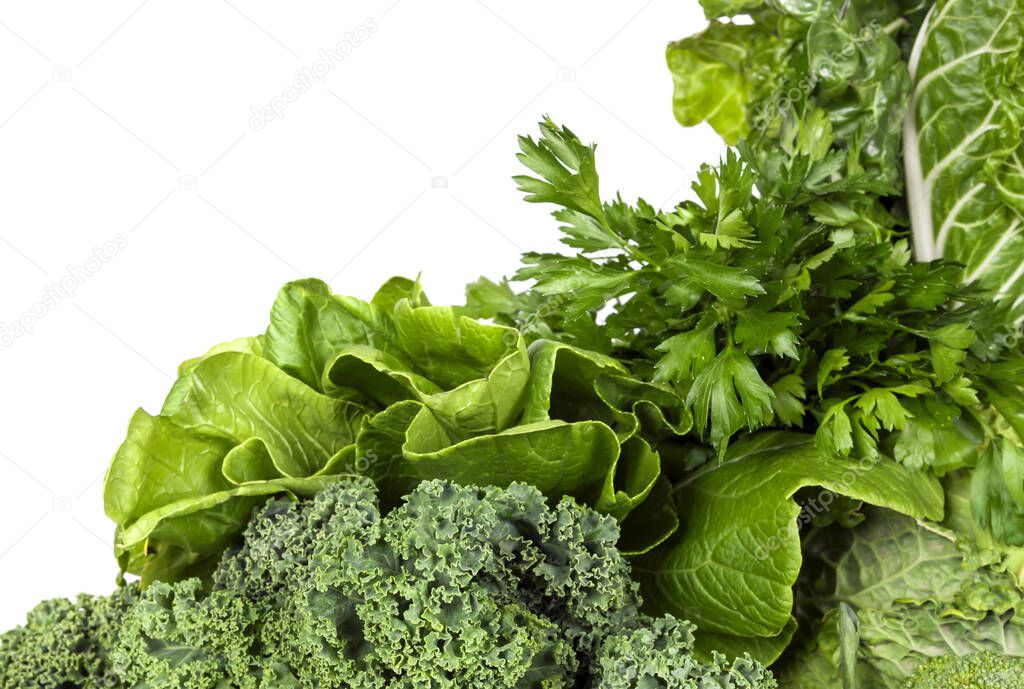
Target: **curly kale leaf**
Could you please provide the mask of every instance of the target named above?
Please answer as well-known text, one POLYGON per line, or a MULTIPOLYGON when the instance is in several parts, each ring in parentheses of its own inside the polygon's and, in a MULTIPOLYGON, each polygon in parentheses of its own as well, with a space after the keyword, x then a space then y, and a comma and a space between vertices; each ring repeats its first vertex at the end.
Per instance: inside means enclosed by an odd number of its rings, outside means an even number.
POLYGON ((0 686, 21 689, 120 689, 126 686, 113 670, 111 656, 119 639, 122 617, 135 601, 138 591, 133 587, 127 587, 108 597, 96 597, 83 594, 74 600, 52 600, 41 603, 30 612, 25 625, 0 635, 0 686))
POLYGON ((616 548, 617 522, 566 498, 551 507, 536 489, 516 483, 507 489, 462 487, 442 481, 424 482, 397 508, 383 517, 376 506, 376 491, 368 481, 343 481, 302 502, 272 501, 247 527, 243 547, 223 558, 206 593, 197 579, 150 586, 125 616, 112 666, 127 686, 167 687, 315 687, 328 688, 445 687, 637 689, 652 686, 681 689, 709 686, 761 689, 775 686, 766 669, 747 658, 729 664, 720 656, 705 664, 694 656, 692 626, 669 617, 653 621, 639 612, 641 602, 627 563, 616 548))
POLYGON ((761 687, 774 686, 774 679, 767 669, 745 657, 733 663, 727 663, 721 654, 713 654, 709 663, 700 662, 690 655, 671 652, 673 648, 686 648, 694 643, 690 626, 671 617, 663 617, 652 621, 649 626, 609 635, 601 645, 595 671, 596 685, 602 689, 631 689, 637 687, 663 687, 667 689, 710 686, 731 689, 754 689, 761 687))

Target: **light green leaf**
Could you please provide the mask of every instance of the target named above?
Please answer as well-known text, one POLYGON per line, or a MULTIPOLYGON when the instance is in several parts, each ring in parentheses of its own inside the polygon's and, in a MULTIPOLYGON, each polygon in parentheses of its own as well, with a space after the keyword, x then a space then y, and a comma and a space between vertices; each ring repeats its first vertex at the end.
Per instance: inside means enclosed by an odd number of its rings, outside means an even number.
POLYGON ((105 511, 108 517, 121 525, 134 521, 141 515, 168 503, 181 499, 229 488, 232 484, 221 474, 222 461, 234 444, 230 439, 202 436, 187 430, 166 417, 152 416, 139 408, 131 419, 126 437, 110 465, 105 480, 104 491, 105 511), (136 460, 149 456, 154 450, 159 450, 161 461, 149 463, 136 460), (146 490, 146 484, 152 482, 152 489, 146 490))
POLYGON ((326 283, 312 278, 287 283, 281 290, 271 310, 271 321, 264 340, 265 355, 268 360, 314 389, 320 389, 326 365, 342 347, 355 344, 366 345, 389 351, 394 349, 395 333, 387 313, 377 306, 349 297, 333 295, 326 283))
POLYGON ((956 541, 957 535, 934 527, 926 528, 901 515, 878 512, 854 533, 854 543, 837 567, 836 597, 856 607, 860 626, 860 640, 858 678, 867 687, 895 686, 923 660, 941 655, 993 651, 1019 656, 1024 650, 1024 626, 1011 613, 1022 604, 1021 595, 1007 575, 986 568, 977 569, 963 560, 963 549, 956 541))
POLYGON ((819 364, 817 375, 817 390, 819 396, 823 395, 823 391, 825 387, 835 380, 834 375, 846 368, 850 361, 845 348, 838 348, 828 350, 824 353, 819 364))
POLYGON ((799 340, 794 330, 800 325, 795 313, 786 312, 768 312, 761 310, 747 309, 737 313, 737 318, 734 336, 737 343, 750 353, 769 352, 778 356, 783 356, 795 359, 799 358, 797 347, 799 340))
POLYGON ((855 405, 865 415, 870 415, 876 418, 883 427, 888 430, 898 430, 905 427, 910 416, 893 392, 887 389, 877 388, 865 392, 857 398, 855 405))
POLYGON ((600 495, 594 504, 595 509, 621 520, 646 500, 661 475, 660 456, 644 441, 638 437, 632 437, 623 444, 613 466, 606 474, 600 495))
POLYGON ((603 423, 549 421, 520 425, 496 434, 480 436, 452 444, 444 428, 428 410, 423 409, 414 419, 407 432, 403 455, 411 471, 418 479, 443 478, 462 483, 504 486, 516 481, 532 484, 547 495, 570 495, 591 503, 599 497, 607 475, 613 469, 620 452, 619 442, 614 432, 603 423))
POLYGON ((414 371, 411 365, 398 356, 366 345, 348 345, 340 348, 326 364, 321 387, 326 395, 341 399, 366 400, 384 406, 421 394, 441 393, 441 388, 414 371))
POLYGON ((317 473, 339 450, 353 443, 359 421, 366 412, 359 406, 322 395, 288 376, 264 359, 241 353, 224 353, 208 359, 176 382, 168 396, 161 414, 183 428, 226 440, 234 445, 255 438, 264 444, 278 475, 295 478, 307 477, 317 473))
POLYGON ((857 659, 859 643, 859 622, 853 608, 843 601, 839 606, 836 615, 838 624, 839 642, 839 665, 843 689, 856 689, 859 685, 857 678, 857 659))
POLYGON ((506 280, 495 282, 485 277, 481 277, 476 281, 467 285, 466 290, 466 305, 467 315, 476 318, 494 318, 501 314, 515 313, 520 306, 515 293, 506 280))
POLYGON ((527 201, 539 203, 548 202, 581 212, 596 219, 603 219, 603 213, 595 164, 594 145, 583 145, 575 134, 566 128, 558 127, 546 117, 541 124, 541 137, 538 141, 528 137, 519 136, 520 152, 517 156, 521 163, 539 176, 539 178, 522 175, 512 178, 517 182, 527 201))
POLYGON ((798 374, 788 374, 771 385, 774 395, 772 407, 776 417, 784 426, 801 426, 806 411, 804 401, 806 397, 806 391, 804 381, 798 374))
POLYGON ((188 567, 222 550, 240 531, 254 502, 248 498, 324 485, 339 468, 339 463, 352 449, 359 420, 366 412, 361 407, 322 395, 264 359, 251 354, 229 351, 201 360, 175 383, 159 416, 153 417, 140 410, 132 419, 126 439, 112 461, 104 485, 105 512, 119 525, 115 548, 123 567, 134 573, 145 571, 147 577, 173 578, 186 572, 188 567), (171 571, 160 568, 172 565, 178 569, 171 571))
POLYGON ((912 416, 905 428, 898 434, 892 454, 897 461, 911 469, 929 469, 937 475, 941 476, 955 470, 977 464, 986 439, 984 430, 977 421, 962 413, 959 407, 933 399, 904 401, 904 405, 912 416))
POLYGON ((620 524, 620 537, 617 548, 624 554, 630 556, 641 555, 649 552, 661 545, 678 529, 679 520, 676 508, 672 499, 672 485, 663 474, 658 478, 645 500, 628 514, 620 524))
POLYGON ((798 628, 795 618, 791 618, 779 635, 768 637, 760 637, 740 636, 701 630, 695 637, 695 652, 703 658, 710 659, 718 652, 728 657, 739 657, 749 653, 753 659, 766 665, 770 665, 777 660, 791 643, 798 628))
POLYGON ((751 56, 768 52, 773 37, 753 27, 714 22, 701 34, 670 44, 665 55, 674 83, 673 109, 676 119, 685 126, 693 126, 706 120, 728 143, 734 144, 748 133, 750 126, 747 115, 748 104, 762 79, 759 70, 770 71, 771 65, 760 66, 751 56))
POLYGON ((991 443, 974 472, 971 484, 971 502, 972 512, 981 526, 990 529, 998 540, 1009 546, 1024 546, 1024 531, 1020 528, 1024 521, 1024 449, 1011 439, 1000 437, 991 443))
POLYGON ((774 432, 759 434, 732 447, 722 462, 695 473, 677 491, 683 527, 678 537, 656 552, 641 559, 635 567, 648 602, 672 613, 689 615, 702 631, 773 638, 784 630, 793 611, 793 585, 802 564, 797 517, 801 509, 791 498, 802 487, 819 486, 832 492, 922 518, 942 519, 944 493, 935 479, 888 462, 854 464, 819 453, 809 436, 774 432))
POLYGON ((200 356, 185 361, 180 364, 178 370, 178 375, 183 376, 194 368, 201 362, 217 354, 228 352, 241 352, 263 357, 264 353, 264 336, 260 335, 252 337, 244 337, 216 345, 200 356))
POLYGON ((430 303, 419 281, 399 276, 391 278, 380 287, 370 302, 379 308, 385 313, 391 313, 399 301, 405 299, 414 307, 429 306, 430 303))
POLYGON ((853 427, 850 417, 842 403, 837 403, 829 406, 821 421, 816 434, 816 441, 821 451, 825 453, 835 453, 845 456, 854 448, 853 427))
POLYGON ((394 327, 406 359, 414 363, 420 373, 443 389, 451 389, 468 382, 486 377, 498 361, 517 348, 520 335, 513 329, 501 326, 485 324, 462 315, 452 307, 425 307, 415 308, 406 300, 396 306, 394 314, 394 327))
POLYGON ((655 365, 654 381, 659 382, 675 382, 691 380, 703 370, 705 366, 713 360, 716 354, 715 334, 716 324, 713 319, 705 319, 695 329, 674 335, 658 345, 657 351, 665 354, 655 365))
POLYGON ((966 350, 975 340, 975 334, 967 323, 953 323, 929 333, 929 342, 934 370, 939 383, 944 383, 953 379, 960 370, 960 365, 966 358, 967 354, 966 350))

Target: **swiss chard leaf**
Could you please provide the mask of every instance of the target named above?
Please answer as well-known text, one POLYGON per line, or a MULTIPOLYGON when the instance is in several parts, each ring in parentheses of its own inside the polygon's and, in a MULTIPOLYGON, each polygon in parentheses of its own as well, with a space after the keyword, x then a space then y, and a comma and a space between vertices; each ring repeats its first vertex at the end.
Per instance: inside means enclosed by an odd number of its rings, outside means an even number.
POLYGON ((911 55, 910 68, 914 81, 910 110, 905 121, 904 138, 908 202, 913 223, 916 255, 923 261, 943 256, 967 265, 966 280, 977 280, 995 298, 1009 302, 1018 311, 1024 303, 1024 230, 1021 197, 1024 148, 1020 133, 1024 112, 1024 72, 1021 68, 1021 36, 1024 31, 1024 4, 1019 0, 939 0, 932 9, 911 55))

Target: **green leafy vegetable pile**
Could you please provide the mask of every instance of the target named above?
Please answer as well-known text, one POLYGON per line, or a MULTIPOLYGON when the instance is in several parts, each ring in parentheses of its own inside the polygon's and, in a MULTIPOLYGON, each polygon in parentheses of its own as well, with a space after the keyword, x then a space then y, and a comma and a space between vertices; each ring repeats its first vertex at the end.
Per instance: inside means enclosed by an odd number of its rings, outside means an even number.
POLYGON ((701 0, 710 26, 667 47, 675 116, 685 126, 707 121, 731 146, 718 164, 701 167, 689 197, 668 210, 601 194, 595 146, 546 118, 537 137, 521 137, 519 159, 528 172, 515 178, 527 201, 553 205, 565 253, 527 253, 512 280, 480 279, 467 287, 465 306, 432 306, 417 279, 391 278, 370 301, 337 295, 313 278, 284 285, 263 334, 228 342, 185 364, 158 414, 137 411, 106 476, 105 507, 114 522, 122 588, 111 597, 45 603, 0 640, 0 687, 279 687, 414 686, 619 688, 764 687, 802 688, 872 689, 1023 686, 1024 628, 1024 150, 1023 0, 701 0))

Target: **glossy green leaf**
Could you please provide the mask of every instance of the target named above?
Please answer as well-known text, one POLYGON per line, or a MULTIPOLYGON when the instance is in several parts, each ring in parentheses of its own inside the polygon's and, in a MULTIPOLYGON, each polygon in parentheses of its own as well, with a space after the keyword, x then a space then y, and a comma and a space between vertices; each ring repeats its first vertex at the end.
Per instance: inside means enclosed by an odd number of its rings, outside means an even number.
POLYGON ((282 288, 271 310, 270 325, 264 339, 265 357, 276 365, 314 389, 319 389, 326 365, 341 347, 356 344, 367 345, 390 352, 395 339, 394 329, 385 311, 378 306, 352 298, 333 295, 326 283, 315 279, 305 279, 289 283, 282 288))
POLYGON ((810 438, 797 434, 763 433, 732 447, 722 462, 695 473, 676 491, 683 527, 679 537, 657 552, 644 558, 637 567, 646 599, 661 608, 681 615, 687 609, 699 627, 713 632, 747 636, 772 637, 781 634, 792 614, 793 586, 802 563, 797 518, 800 508, 791 498, 800 487, 813 486, 919 517, 941 519, 944 495, 936 479, 886 462, 857 465, 820 454, 810 438))
POLYGON ((105 510, 119 526, 115 547, 123 566, 134 573, 147 569, 149 576, 170 578, 226 546, 241 529, 254 502, 248 498, 284 492, 313 493, 339 471, 339 461, 352 450, 359 420, 365 413, 360 407, 324 396, 290 376, 263 358, 240 352, 224 352, 199 362, 176 382, 159 416, 151 416, 140 410, 132 419, 127 437, 111 463, 104 485, 105 510), (160 571, 146 563, 173 550, 176 571, 160 571))
MULTIPOLYGON (((773 47, 774 37, 758 28, 714 22, 699 35, 670 44, 665 55, 674 82, 673 111, 677 120, 686 127, 706 121, 729 143, 735 143, 747 134, 751 126, 747 112, 749 104, 755 93, 762 90, 771 66, 759 60, 769 54, 773 47)), ((730 7, 726 13, 738 12, 739 7, 730 7)))

